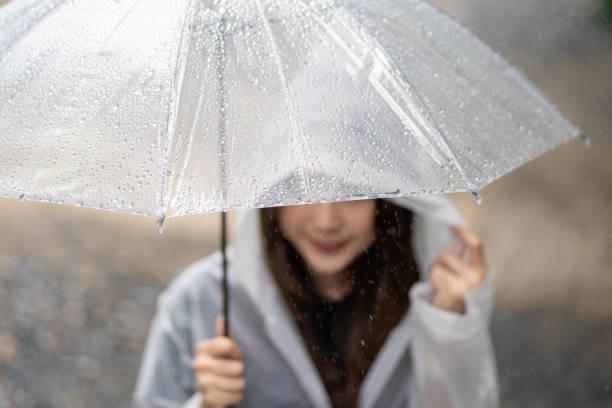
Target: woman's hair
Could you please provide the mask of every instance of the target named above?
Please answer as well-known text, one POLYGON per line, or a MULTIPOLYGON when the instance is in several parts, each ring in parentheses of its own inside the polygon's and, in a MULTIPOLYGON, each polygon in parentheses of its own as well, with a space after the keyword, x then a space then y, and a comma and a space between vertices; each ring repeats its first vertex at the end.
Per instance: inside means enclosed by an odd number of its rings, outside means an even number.
POLYGON ((282 235, 278 222, 278 209, 271 208, 261 210, 261 222, 265 256, 270 270, 284 296, 287 305, 308 347, 309 352, 323 380, 335 407, 356 406, 358 391, 367 372, 390 332, 404 316, 409 306, 409 288, 420 278, 411 247, 413 212, 382 200, 377 200, 375 215, 375 243, 353 261, 346 271, 353 283, 350 317, 346 321, 345 372, 341 372, 333 360, 321 352, 307 323, 312 320, 317 299, 311 287, 307 266, 292 244, 282 235))

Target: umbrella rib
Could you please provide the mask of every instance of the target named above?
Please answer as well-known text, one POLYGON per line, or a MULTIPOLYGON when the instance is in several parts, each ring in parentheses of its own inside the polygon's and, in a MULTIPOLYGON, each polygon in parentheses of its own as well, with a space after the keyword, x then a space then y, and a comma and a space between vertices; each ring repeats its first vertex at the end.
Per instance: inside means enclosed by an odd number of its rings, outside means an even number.
POLYGON ((105 43, 110 39, 111 39, 114 34, 134 11, 136 8, 143 0, 135 0, 129 8, 123 15, 115 25, 113 29, 111 31, 107 36, 107 40, 105 43))
MULTIPOLYGON (((547 96, 532 83, 524 72, 523 72, 516 66, 512 64, 495 48, 474 35, 470 29, 460 21, 453 18, 444 10, 437 5, 430 2, 427 2, 422 4, 437 13, 437 18, 442 19, 455 30, 460 33, 474 38, 477 42, 478 47, 492 55, 503 67, 507 74, 515 80, 515 84, 520 84, 525 92, 529 93, 531 96, 560 118, 565 125, 572 129, 572 137, 577 137, 581 135, 582 131, 564 117, 559 108, 550 101, 547 96)), ((446 59, 445 55, 440 53, 436 47, 431 47, 430 50, 441 58, 446 59)), ((454 72, 460 77, 464 78, 463 74, 453 66, 451 66, 454 72)), ((475 168, 483 175, 483 180, 487 178, 487 174, 479 168, 475 168)), ((588 138, 583 134, 583 140, 588 143, 588 138)), ((481 182, 480 186, 473 186, 477 189, 487 182, 481 182)))
POLYGON ((181 191, 181 189, 189 163, 191 160, 194 138, 194 133, 198 124, 198 121, 202 113, 202 108, 206 94, 204 88, 204 82, 203 80, 200 89, 200 94, 198 98, 198 101, 194 116, 194 118, 190 128, 187 149, 187 153, 177 179, 176 188, 175 186, 174 191, 181 191))
MULTIPOLYGON (((477 189, 469 178, 435 122, 431 117, 425 104, 412 84, 402 75, 400 70, 393 64, 392 60, 374 38, 370 36, 365 36, 353 28, 345 19, 340 17, 336 19, 352 36, 358 39, 366 47, 371 57, 383 67, 383 71, 391 70, 398 75, 390 75, 389 78, 401 78, 392 81, 395 88, 399 89, 402 93, 406 93, 402 88, 408 88, 408 93, 414 101, 410 101, 410 98, 405 98, 409 105, 410 116, 380 81, 374 81, 372 77, 369 78, 371 84, 405 125, 406 121, 420 143, 432 147, 426 135, 433 136, 437 146, 446 157, 454 166, 472 194, 478 199, 477 189)), ((339 46, 343 47, 345 51, 350 52, 350 47, 345 46, 340 35, 319 17, 315 17, 315 21, 319 24, 329 33, 339 46)), ((440 161, 437 152, 429 148, 429 153, 436 162, 440 161)), ((359 57, 354 56, 358 63, 359 57)), ((305 0, 300 0, 303 4, 305 0)))
POLYGON ((4 50, 0 49, 0 65, 2 64, 5 58, 16 45, 17 45, 30 35, 35 28, 39 27, 42 22, 56 13, 61 7, 67 3, 67 0, 59 0, 57 4, 49 9, 40 16, 21 33, 8 44, 4 50))
POLYGON ((158 215, 158 221, 162 226, 168 211, 167 205, 165 202, 165 197, 168 187, 169 167, 174 143, 176 136, 176 123, 181 96, 181 90, 185 75, 187 55, 184 51, 188 48, 187 33, 189 26, 186 21, 192 8, 193 0, 187 4, 185 11, 185 21, 183 22, 180 40, 176 58, 175 71, 169 97, 168 108, 166 134, 166 143, 161 152, 162 156, 162 168, 160 193, 158 215))
POLYGON ((304 142, 303 147, 309 151, 306 138, 301 132, 297 122, 297 110, 290 96, 288 83, 286 74, 280 58, 280 53, 271 28, 263 7, 261 0, 255 0, 257 8, 261 16, 266 31, 269 37, 273 55, 272 57, 277 67, 279 78, 281 82, 282 91, 285 97, 289 112, 289 118, 292 129, 291 136, 292 143, 298 159, 300 162, 300 173, 302 177, 307 197, 312 197, 310 185, 305 171, 308 157, 313 157, 311 152, 308 156, 301 147, 300 140, 296 140, 296 135, 304 142))

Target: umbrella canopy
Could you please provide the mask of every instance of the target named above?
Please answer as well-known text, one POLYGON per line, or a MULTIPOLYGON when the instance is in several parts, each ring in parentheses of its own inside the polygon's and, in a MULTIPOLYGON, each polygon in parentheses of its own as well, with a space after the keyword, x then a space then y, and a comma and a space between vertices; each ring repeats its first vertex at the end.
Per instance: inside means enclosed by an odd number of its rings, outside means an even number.
POLYGON ((520 73, 456 22, 423 0, 304 1, 284 0, 69 1, 65 0, 16 0, 0 10, 0 196, 64 203, 159 217, 227 210, 233 207, 258 207, 341 200, 478 190, 523 163, 580 134, 520 73))

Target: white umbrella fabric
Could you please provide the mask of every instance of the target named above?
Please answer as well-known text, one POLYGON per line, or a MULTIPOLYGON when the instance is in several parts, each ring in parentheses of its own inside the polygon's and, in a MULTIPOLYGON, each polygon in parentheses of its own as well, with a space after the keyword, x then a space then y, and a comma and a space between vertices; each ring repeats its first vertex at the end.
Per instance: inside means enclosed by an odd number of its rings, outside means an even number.
POLYGON ((92 207, 157 217, 161 227, 166 217, 227 210, 234 207, 261 207, 381 197, 393 197, 469 191, 478 199, 478 191, 507 172, 580 134, 520 73, 458 23, 425 1, 417 0, 15 0, 0 10, 0 196, 92 207))
POLYGON ((475 193, 508 171, 580 134, 516 69, 449 17, 422 0, 305 1, 277 0, 206 1, 16 0, 0 10, 0 196, 88 206, 159 217, 228 210, 233 207, 259 207, 356 198, 468 191, 475 193), (309 176, 323 172, 341 180, 359 180, 361 191, 339 189, 333 185, 317 185, 309 176), (270 180, 280 180, 291 171, 296 175, 289 190, 270 180), (272 153, 283 147, 282 158, 272 153))

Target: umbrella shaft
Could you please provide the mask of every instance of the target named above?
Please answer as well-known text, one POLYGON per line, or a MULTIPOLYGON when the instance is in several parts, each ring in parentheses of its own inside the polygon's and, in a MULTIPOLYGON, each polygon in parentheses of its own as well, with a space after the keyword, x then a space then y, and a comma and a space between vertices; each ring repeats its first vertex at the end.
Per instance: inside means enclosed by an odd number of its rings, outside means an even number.
POLYGON ((221 242, 222 264, 222 304, 224 321, 223 334, 229 337, 230 309, 228 279, 228 266, 226 250, 227 242, 227 225, 226 212, 221 212, 221 242))
MULTIPOLYGON (((226 44, 226 32, 225 17, 222 17, 219 22, 217 44, 218 70, 218 87, 219 117, 218 132, 220 148, 220 190, 223 202, 226 200, 225 190, 226 180, 226 153, 225 148, 226 138, 225 83, 225 74, 226 54, 225 50, 226 44)), ((224 320, 223 334, 229 337, 229 312, 229 297, 228 278, 226 246, 227 246, 227 225, 226 214, 223 210, 221 214, 221 242, 222 264, 222 309, 224 320)))

